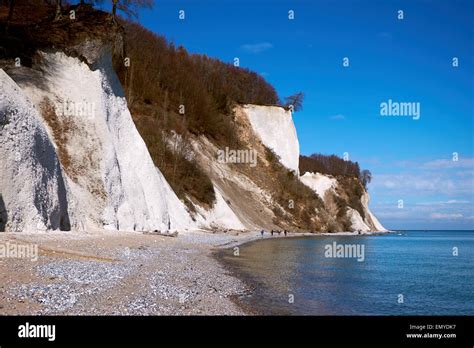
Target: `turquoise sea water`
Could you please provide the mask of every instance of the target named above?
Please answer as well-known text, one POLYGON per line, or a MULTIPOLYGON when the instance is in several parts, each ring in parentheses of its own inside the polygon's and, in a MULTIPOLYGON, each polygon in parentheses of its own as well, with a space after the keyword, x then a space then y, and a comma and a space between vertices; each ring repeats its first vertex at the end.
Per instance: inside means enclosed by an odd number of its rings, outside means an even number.
POLYGON ((232 270, 255 288, 252 295, 241 300, 243 304, 263 314, 328 315, 474 315, 474 231, 403 231, 379 236, 350 236, 298 238, 288 238, 278 237, 249 243, 240 247, 240 256, 234 256, 232 250, 226 251, 222 259, 232 270), (333 245, 334 240, 338 245, 364 245, 364 259, 361 263, 355 258, 330 258, 325 256, 327 245, 333 245), (453 255, 457 249, 458 256, 453 255))

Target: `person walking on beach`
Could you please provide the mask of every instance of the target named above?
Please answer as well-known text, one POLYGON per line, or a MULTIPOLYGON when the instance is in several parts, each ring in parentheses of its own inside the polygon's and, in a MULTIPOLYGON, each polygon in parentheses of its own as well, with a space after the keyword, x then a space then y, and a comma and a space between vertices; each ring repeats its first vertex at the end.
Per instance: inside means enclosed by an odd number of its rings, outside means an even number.
POLYGON ((273 236, 274 230, 271 230, 271 236, 273 236))
POLYGON ((264 230, 262 228, 261 233, 262 238, 264 234, 264 230))
POLYGON ((285 228, 284 233, 284 235, 287 236, 287 230, 285 228))

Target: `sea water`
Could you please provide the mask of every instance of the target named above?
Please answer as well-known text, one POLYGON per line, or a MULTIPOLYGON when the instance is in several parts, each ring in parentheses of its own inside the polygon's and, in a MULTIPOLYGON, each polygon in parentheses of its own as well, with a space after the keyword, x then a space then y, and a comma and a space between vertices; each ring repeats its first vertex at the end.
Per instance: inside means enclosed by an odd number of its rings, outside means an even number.
POLYGON ((474 315, 474 231, 404 231, 376 236, 327 236, 292 238, 280 236, 253 242, 240 246, 236 257, 234 249, 224 252, 222 258, 226 265, 254 289, 252 295, 242 298, 242 304, 263 314, 286 315, 474 315), (364 252, 363 261, 359 255, 328 253, 329 248, 333 249, 340 245, 364 252))

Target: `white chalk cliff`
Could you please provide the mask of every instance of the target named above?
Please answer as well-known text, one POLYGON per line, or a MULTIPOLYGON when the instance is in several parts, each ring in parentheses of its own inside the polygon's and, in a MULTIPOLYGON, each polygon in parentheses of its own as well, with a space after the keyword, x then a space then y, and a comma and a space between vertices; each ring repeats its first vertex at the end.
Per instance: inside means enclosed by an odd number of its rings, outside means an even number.
MULTIPOLYGON (((369 196, 365 190, 361 197, 361 203, 364 215, 364 219, 358 211, 350 207, 347 208, 347 215, 351 223, 353 231, 369 232, 370 231, 386 232, 387 231, 371 212, 368 205, 369 201, 369 196)), ((303 183, 315 191, 325 203, 328 200, 327 194, 329 193, 337 195, 336 188, 340 185, 337 180, 337 179, 329 175, 325 175, 320 173, 313 173, 307 172, 299 178, 303 183)))
MULTIPOLYGON (((232 166, 216 161, 215 154, 218 149, 204 137, 193 142, 195 155, 201 166, 208 169, 216 194, 216 202, 209 210, 198 206, 192 214, 178 198, 158 168, 156 168, 145 144, 134 124, 120 83, 112 67, 110 51, 105 50, 91 54, 88 64, 61 52, 38 52, 42 62, 39 69, 21 68, 8 70, 9 75, 0 70, 0 231, 59 230, 100 230, 105 229, 135 231, 194 229, 198 228, 239 229, 271 228, 274 216, 272 210, 275 203, 270 193, 257 184, 252 175, 234 171, 232 166)), ((271 106, 243 105, 239 110, 242 124, 248 128, 253 143, 255 137, 278 156, 282 165, 299 175, 299 143, 291 112, 281 107, 271 106)), ((365 219, 354 209, 349 208, 347 213, 353 229, 362 231, 385 230, 368 208, 368 196, 365 192, 362 198, 365 219)), ((327 192, 334 192, 339 184, 335 178, 316 173, 307 173, 299 179, 324 199, 327 192)))
POLYGON ((0 231, 13 231, 63 229, 69 229, 68 206, 64 180, 57 155, 55 149, 42 124, 38 112, 19 87, 4 71, 0 69, 0 231))
POLYGON ((260 138, 263 144, 275 152, 280 158, 281 163, 286 167, 296 173, 299 173, 299 143, 295 126, 294 125, 291 111, 285 109, 281 107, 275 106, 244 105, 243 109, 247 116, 254 131, 260 138))
MULTIPOLYGON (((291 112, 281 107, 271 106, 264 106, 246 105, 242 108, 246 114, 255 134, 259 137, 263 144, 270 148, 279 156, 281 164, 287 168, 299 174, 298 168, 299 164, 300 147, 291 112)), ((367 192, 363 192, 361 202, 365 218, 363 218, 357 210, 349 207, 347 211, 347 215, 352 224, 352 230, 365 232, 370 231, 387 231, 370 211, 368 206, 369 198, 367 192)), ((340 184, 337 179, 329 175, 325 175, 320 173, 306 173, 299 177, 303 183, 314 191, 325 201, 325 196, 328 191, 336 194, 336 189, 340 184)))
POLYGON ((135 127, 126 103, 121 86, 112 68, 110 54, 104 53, 91 68, 86 64, 61 52, 53 53, 42 53, 43 65, 39 84, 19 79, 19 87, 2 71, 0 77, 2 86, 1 103, 1 116, 9 121, 3 127, 0 139, 0 149, 2 156, 2 168, 0 179, 0 191, 7 206, 9 230, 22 230, 39 228, 60 229, 61 212, 65 215, 73 230, 101 229, 132 230, 154 230, 183 229, 193 227, 193 223, 183 204, 177 197, 158 169, 154 165, 146 146, 135 127), (67 160, 67 165, 59 166, 57 153, 61 152, 67 160), (50 108, 49 116, 45 120, 45 110, 50 108), (18 180, 18 188, 12 186, 18 180), (68 105, 77 109, 68 110, 68 105))

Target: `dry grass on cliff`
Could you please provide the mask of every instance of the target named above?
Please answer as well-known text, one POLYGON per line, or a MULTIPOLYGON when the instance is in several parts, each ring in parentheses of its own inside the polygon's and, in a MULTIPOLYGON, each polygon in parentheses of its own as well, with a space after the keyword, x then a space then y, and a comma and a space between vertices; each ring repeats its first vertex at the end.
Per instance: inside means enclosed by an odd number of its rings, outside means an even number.
POLYGON ((158 107, 153 107, 140 103, 135 103, 131 108, 131 112, 133 119, 140 134, 144 140, 151 156, 155 164, 160 170, 177 195, 187 206, 191 211, 195 211, 193 204, 198 204, 206 208, 211 208, 215 200, 215 194, 212 182, 207 174, 203 171, 192 157, 191 151, 188 146, 187 133, 185 127, 182 123, 183 116, 177 115, 158 107), (179 146, 175 146, 174 138, 171 135, 171 130, 175 131, 180 138, 180 142, 179 146))
POLYGON ((53 102, 48 98, 44 98, 40 105, 41 114, 46 123, 51 131, 57 151, 60 162, 63 168, 70 178, 77 182, 78 173, 72 163, 72 159, 67 147, 67 139, 73 129, 72 121, 67 119, 63 120, 60 119, 57 114, 53 102))
POLYGON ((241 142, 239 149, 245 148, 257 151, 258 155, 257 165, 254 168, 248 165, 236 164, 231 164, 233 170, 241 173, 245 175, 258 186, 270 194, 273 200, 271 208, 275 216, 272 222, 281 228, 293 230, 316 231, 321 231, 324 225, 325 215, 316 213, 316 209, 323 212, 324 208, 324 204, 316 193, 300 181, 298 177, 281 164, 278 157, 273 151, 262 144, 258 137, 254 132, 244 111, 240 108, 235 108, 234 118, 236 125, 236 131, 241 142))
POLYGON ((40 105, 41 114, 51 133, 60 163, 64 171, 73 182, 78 183, 83 178, 85 178, 85 184, 89 192, 95 197, 101 200, 106 199, 107 195, 100 175, 92 175, 99 171, 98 162, 94 158, 94 153, 88 149, 82 154, 76 152, 71 154, 68 143, 72 137, 81 133, 81 129, 73 121, 73 117, 60 117, 57 113, 54 104, 48 97, 43 99, 40 105))

